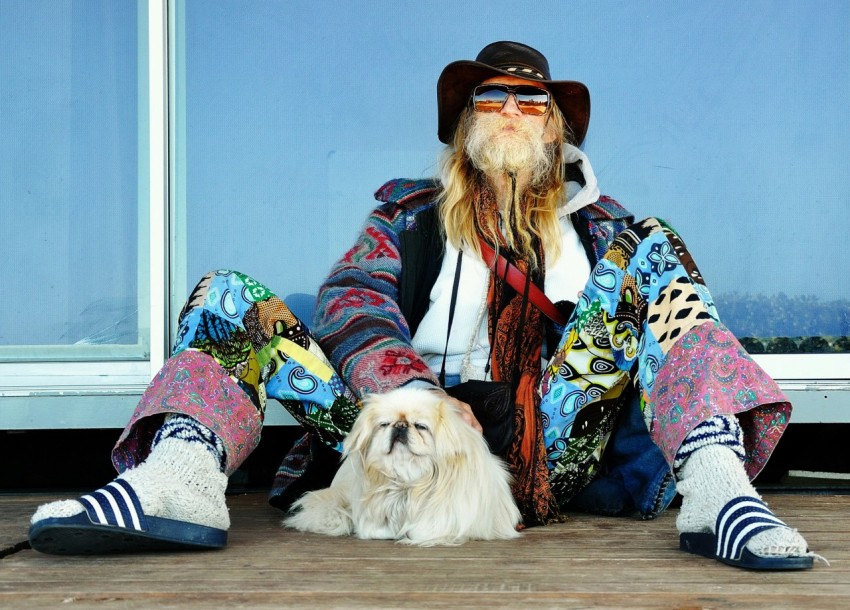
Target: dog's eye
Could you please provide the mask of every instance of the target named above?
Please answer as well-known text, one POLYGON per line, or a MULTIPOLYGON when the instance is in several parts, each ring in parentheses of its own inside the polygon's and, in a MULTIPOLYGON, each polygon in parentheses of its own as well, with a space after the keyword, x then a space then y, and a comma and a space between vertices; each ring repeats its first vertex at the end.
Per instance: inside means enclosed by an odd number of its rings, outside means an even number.
POLYGON ((385 428, 389 426, 390 424, 390 422, 380 422, 379 425, 380 428, 385 428))
POLYGON ((428 426, 422 423, 417 423, 413 424, 417 430, 423 431, 427 431, 429 430, 428 426))

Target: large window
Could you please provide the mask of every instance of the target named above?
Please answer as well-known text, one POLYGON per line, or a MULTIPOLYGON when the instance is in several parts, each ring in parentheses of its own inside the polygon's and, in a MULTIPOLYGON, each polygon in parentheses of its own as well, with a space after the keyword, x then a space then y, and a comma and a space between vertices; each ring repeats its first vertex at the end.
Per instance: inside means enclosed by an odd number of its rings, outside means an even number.
MULTIPOLYGON (((582 80, 590 87, 593 111, 585 147, 604 190, 641 216, 661 215, 682 232, 709 282, 723 318, 754 354, 847 353, 850 349, 850 282, 840 250, 850 219, 850 35, 850 4, 843 2, 596 2, 580 6, 552 0, 522 11, 511 1, 363 4, 254 2, 246 12, 244 3, 186 0, 178 27, 185 98, 177 113, 185 118, 184 196, 177 202, 185 217, 177 298, 211 267, 238 267, 283 293, 314 292, 331 262, 349 246, 373 202, 370 194, 388 178, 433 176, 437 156, 435 84, 442 67, 454 59, 471 59, 488 41, 517 38, 545 51, 556 77, 582 80)), ((842 377, 839 360, 767 360, 777 376, 842 377)))
POLYGON ((4 267, 4 297, 0 312, 0 358, 50 360, 147 358, 146 282, 139 282, 145 263, 145 218, 148 200, 139 192, 146 179, 146 134, 139 138, 147 119, 140 113, 139 98, 146 93, 145 79, 139 80, 139 25, 136 4, 127 2, 32 2, 25 0, 4 0, 0 6, 0 202, 0 245, 4 267))
POLYGON ((55 1, 1 0, 0 13, 0 258, 3 262, 3 298, 0 307, 0 428, 113 426, 146 385, 164 352, 163 297, 165 266, 152 266, 164 253, 165 214, 155 215, 164 208, 164 147, 155 143, 157 127, 164 143, 165 108, 162 83, 165 64, 151 66, 152 59, 165 57, 164 12, 158 3, 101 0, 55 1))
POLYGON ((441 147, 436 136, 436 80, 445 64, 473 57, 486 43, 506 38, 528 42, 547 54, 555 77, 581 80, 590 87, 593 111, 585 148, 603 189, 639 216, 661 215, 679 229, 698 261, 724 320, 796 401, 825 400, 850 387, 850 283, 841 249, 850 219, 850 3, 819 0, 690 3, 605 0, 580 4, 549 0, 526 6, 504 0, 356 3, 261 0, 50 0, 0 0, 0 259, 4 264, 0 333, 0 427, 120 426, 167 351, 177 312, 196 279, 213 268, 235 268, 254 276, 297 305, 314 293, 331 264, 348 248, 373 204, 372 192, 389 178, 433 176, 441 147))

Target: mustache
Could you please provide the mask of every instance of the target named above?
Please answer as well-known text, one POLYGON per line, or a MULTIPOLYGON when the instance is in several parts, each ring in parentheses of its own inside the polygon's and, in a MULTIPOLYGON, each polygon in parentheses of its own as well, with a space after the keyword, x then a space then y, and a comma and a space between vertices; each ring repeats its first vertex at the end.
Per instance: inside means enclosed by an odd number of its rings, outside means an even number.
POLYGON ((498 113, 480 113, 473 116, 473 122, 470 130, 480 136, 495 138, 500 136, 530 141, 543 138, 545 131, 545 126, 542 122, 521 120, 505 117, 498 113))

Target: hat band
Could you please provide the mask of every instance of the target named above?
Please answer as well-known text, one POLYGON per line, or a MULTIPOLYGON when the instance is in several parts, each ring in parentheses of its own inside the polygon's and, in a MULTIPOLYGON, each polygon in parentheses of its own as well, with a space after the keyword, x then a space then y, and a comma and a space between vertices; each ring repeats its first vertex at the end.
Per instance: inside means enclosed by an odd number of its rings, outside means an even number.
POLYGON ((510 73, 521 74, 525 76, 530 76, 536 79, 541 80, 546 80, 546 77, 541 73, 531 68, 522 66, 498 66, 498 68, 510 73))

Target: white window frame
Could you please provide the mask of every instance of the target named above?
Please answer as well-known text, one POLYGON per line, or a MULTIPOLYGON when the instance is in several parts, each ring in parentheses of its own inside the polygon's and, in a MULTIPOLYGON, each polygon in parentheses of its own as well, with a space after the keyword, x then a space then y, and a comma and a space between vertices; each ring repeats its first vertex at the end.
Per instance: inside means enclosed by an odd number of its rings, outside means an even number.
MULTIPOLYGON (((148 259, 140 264, 139 285, 147 284, 147 295, 139 299, 139 329, 143 345, 149 339, 146 359, 87 361, 28 361, 0 363, 0 429, 10 429, 124 426, 133 405, 167 356, 169 305, 167 300, 168 270, 168 69, 167 0, 151 0, 139 4, 140 29, 147 22, 147 54, 139 55, 140 79, 147 69, 147 98, 139 100, 140 115, 147 108, 147 133, 140 133, 140 152, 147 150, 148 182, 139 186, 140 201, 148 200, 148 214, 139 218, 140 254, 148 253, 148 259)), ((81 349, 76 346, 50 346, 51 358, 60 360, 64 351, 71 357, 81 349)), ((96 357, 101 346, 93 346, 92 356, 96 357)))

